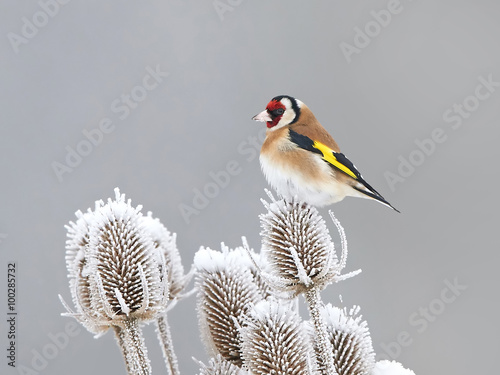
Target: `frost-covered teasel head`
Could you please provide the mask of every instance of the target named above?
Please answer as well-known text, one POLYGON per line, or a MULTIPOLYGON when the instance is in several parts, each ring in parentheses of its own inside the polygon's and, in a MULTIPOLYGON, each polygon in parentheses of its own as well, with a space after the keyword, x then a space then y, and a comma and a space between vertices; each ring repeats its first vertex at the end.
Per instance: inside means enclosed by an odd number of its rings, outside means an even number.
POLYGON ((245 364, 253 374, 299 375, 316 374, 314 357, 306 330, 297 313, 284 304, 270 300, 258 302, 248 313, 244 326, 241 330, 242 351, 245 364))
POLYGON ((239 338, 239 328, 243 324, 244 316, 252 305, 262 300, 262 296, 250 270, 252 266, 251 260, 243 249, 230 250, 223 246, 222 252, 204 248, 200 249, 195 256, 194 263, 196 270, 196 284, 198 291, 198 311, 200 328, 203 340, 209 353, 214 358, 218 353, 225 359, 240 367, 242 366, 241 349, 239 338))
POLYGON ((160 266, 159 261, 163 256, 154 244, 142 218, 141 207, 132 208, 130 200, 125 201, 125 197, 115 188, 115 200, 109 199, 107 203, 100 201, 96 202, 95 210, 82 214, 77 214, 78 219, 76 223, 70 223, 68 228, 67 257, 68 274, 73 298, 77 312, 68 314, 74 316, 90 331, 97 334, 103 334, 110 325, 123 326, 125 320, 135 319, 141 321, 149 321, 155 319, 160 312, 164 310, 168 299, 168 281, 165 268, 160 266))
POLYGON ((355 274, 340 275, 345 265, 345 261, 347 254, 346 240, 342 227, 332 214, 331 216, 341 236, 342 242, 342 254, 339 261, 334 249, 334 244, 331 238, 325 222, 315 207, 299 201, 276 200, 269 194, 271 202, 262 201, 268 212, 260 216, 262 229, 262 250, 270 266, 271 270, 266 276, 276 289, 289 293, 291 298, 312 288, 323 289, 327 284, 345 279, 355 274))
MULTIPOLYGON (((322 310, 322 317, 326 324, 328 338, 332 345, 335 370, 338 374, 353 375, 370 375, 375 363, 375 356, 369 331, 367 324, 359 313, 360 309, 357 305, 348 311, 346 308, 341 309, 328 304, 322 310)), ((322 367, 320 362, 320 369, 322 367)))

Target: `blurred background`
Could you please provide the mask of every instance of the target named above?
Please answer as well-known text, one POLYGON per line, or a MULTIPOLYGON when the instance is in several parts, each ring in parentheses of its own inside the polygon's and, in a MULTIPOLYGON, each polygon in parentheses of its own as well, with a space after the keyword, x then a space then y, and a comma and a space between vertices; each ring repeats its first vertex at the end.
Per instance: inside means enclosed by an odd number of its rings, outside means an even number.
MULTIPOLYGON (((498 249, 498 159, 500 84, 500 4, 494 0, 344 1, 313 3, 302 1, 253 2, 244 0, 156 1, 137 3, 105 3, 97 1, 41 0, 37 2, 3 1, 0 5, 0 213, 0 290, 2 374, 28 373, 53 374, 125 373, 124 363, 111 331, 97 340, 80 326, 65 346, 54 351, 51 336, 64 332, 71 319, 59 316, 64 311, 57 294, 70 301, 65 260, 66 223, 75 219, 74 211, 94 206, 94 200, 111 198, 116 186, 146 212, 152 211, 170 231, 176 232, 184 267, 189 270, 196 251, 203 245, 219 250, 221 242, 236 248, 244 234, 253 248, 260 249, 259 222, 266 183, 259 166, 258 153, 264 134, 264 125, 250 120, 277 94, 293 95, 307 104, 371 184, 403 213, 396 213, 372 201, 348 198, 331 207, 345 228, 349 243, 348 271, 362 268, 361 275, 325 289, 322 300, 341 306, 360 305, 371 332, 377 359, 392 358, 419 374, 494 373, 498 349, 498 249), (7 262, 17 264, 17 370, 7 366, 7 262), (214 186, 214 176, 230 169, 229 181, 214 186)), ((199 334, 194 296, 180 302, 168 315, 182 374, 196 374, 199 368, 191 357, 208 362, 199 334)), ((166 373, 152 326, 144 327, 154 373, 166 373)))

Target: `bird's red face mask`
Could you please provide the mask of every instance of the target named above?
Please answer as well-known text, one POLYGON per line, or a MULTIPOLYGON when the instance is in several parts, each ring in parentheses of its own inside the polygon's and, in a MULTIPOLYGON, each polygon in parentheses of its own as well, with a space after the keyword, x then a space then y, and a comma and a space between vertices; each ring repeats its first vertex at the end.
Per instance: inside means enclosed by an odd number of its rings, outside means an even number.
POLYGON ((252 118, 254 120, 262 122, 266 122, 268 128, 271 128, 277 125, 281 119, 286 109, 285 105, 279 101, 275 100, 271 100, 268 104, 265 111, 262 112, 252 118))

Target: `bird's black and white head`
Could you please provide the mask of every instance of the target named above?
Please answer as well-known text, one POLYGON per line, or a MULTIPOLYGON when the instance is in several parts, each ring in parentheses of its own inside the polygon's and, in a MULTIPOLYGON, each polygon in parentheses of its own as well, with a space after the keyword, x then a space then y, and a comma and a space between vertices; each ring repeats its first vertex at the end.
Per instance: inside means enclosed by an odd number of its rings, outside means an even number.
POLYGON ((290 96, 285 95, 281 95, 273 98, 267 105, 265 110, 252 118, 254 121, 266 122, 268 130, 275 130, 294 123, 299 119, 301 108, 303 104, 301 101, 290 96))

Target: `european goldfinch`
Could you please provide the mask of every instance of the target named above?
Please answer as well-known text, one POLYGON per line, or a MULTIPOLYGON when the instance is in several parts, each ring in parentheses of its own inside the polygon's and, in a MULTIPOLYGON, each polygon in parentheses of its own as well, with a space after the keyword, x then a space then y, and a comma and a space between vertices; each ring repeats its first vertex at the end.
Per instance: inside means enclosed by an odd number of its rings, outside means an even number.
POLYGON ((261 167, 268 182, 279 194, 286 198, 296 197, 300 200, 315 206, 323 206, 339 202, 347 196, 367 198, 375 200, 399 212, 372 187, 365 181, 354 165, 340 150, 336 142, 315 117, 309 108, 301 101, 289 96, 281 95, 273 98, 268 104, 265 110, 251 119, 267 123, 266 137, 261 149, 260 158, 261 167))

